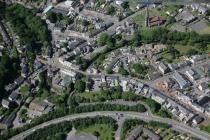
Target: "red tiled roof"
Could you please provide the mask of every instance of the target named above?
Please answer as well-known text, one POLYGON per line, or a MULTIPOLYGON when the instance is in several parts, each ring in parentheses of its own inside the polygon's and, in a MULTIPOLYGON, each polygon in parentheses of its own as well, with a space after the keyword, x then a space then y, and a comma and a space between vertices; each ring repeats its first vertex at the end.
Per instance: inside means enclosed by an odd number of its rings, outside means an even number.
POLYGON ((150 20, 148 21, 150 26, 154 26, 162 24, 164 21, 164 19, 162 17, 158 16, 153 16, 155 17, 151 17, 147 20, 150 20))

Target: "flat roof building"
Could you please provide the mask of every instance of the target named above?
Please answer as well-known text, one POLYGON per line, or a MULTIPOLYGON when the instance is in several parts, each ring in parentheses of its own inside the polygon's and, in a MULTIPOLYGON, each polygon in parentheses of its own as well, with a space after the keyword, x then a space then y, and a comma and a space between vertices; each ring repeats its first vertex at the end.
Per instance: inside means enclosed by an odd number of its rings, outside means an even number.
POLYGON ((176 80, 176 81, 179 85, 180 89, 183 89, 188 87, 191 86, 190 80, 189 82, 183 75, 178 72, 175 72, 172 77, 172 78, 176 80))

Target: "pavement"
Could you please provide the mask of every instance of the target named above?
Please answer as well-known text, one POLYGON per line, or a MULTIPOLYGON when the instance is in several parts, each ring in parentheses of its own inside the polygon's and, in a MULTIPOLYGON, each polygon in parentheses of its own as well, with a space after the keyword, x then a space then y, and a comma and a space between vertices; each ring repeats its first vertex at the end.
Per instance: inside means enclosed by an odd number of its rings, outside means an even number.
POLYGON ((21 140, 28 135, 39 129, 43 128, 52 124, 56 124, 64 121, 68 121, 80 118, 94 117, 99 116, 109 116, 115 118, 116 120, 119 116, 118 114, 124 118, 133 119, 140 119, 146 121, 157 121, 162 123, 166 123, 172 126, 172 129, 174 129, 184 133, 188 133, 197 138, 201 140, 209 140, 210 138, 210 134, 207 133, 191 127, 181 122, 180 122, 166 118, 163 118, 146 113, 130 112, 112 111, 101 111, 97 112, 92 112, 84 113, 69 115, 51 120, 38 125, 32 128, 18 134, 19 135, 14 136, 8 140, 21 140))
POLYGON ((78 14, 80 14, 87 17, 99 18, 105 21, 116 22, 118 21, 118 18, 113 16, 108 15, 94 11, 88 10, 89 9, 84 9, 78 14))
POLYGON ((66 140, 97 140, 97 137, 89 133, 83 133, 85 132, 78 134, 77 134, 70 137, 67 137, 66 140))

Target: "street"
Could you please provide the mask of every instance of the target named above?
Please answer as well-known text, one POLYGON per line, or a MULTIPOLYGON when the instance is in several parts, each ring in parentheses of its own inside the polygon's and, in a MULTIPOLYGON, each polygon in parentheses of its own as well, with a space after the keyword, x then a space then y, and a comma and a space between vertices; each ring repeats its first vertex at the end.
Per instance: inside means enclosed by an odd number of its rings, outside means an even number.
POLYGON ((68 121, 73 120, 79 118, 83 118, 99 116, 109 116, 115 118, 113 119, 117 119, 118 115, 118 114, 122 114, 123 118, 134 119, 134 118, 139 119, 146 121, 157 121, 162 123, 166 123, 170 125, 172 125, 172 129, 178 130, 178 131, 191 134, 193 136, 201 140, 208 140, 210 139, 210 135, 205 132, 199 130, 186 125, 186 124, 178 122, 177 121, 166 118, 163 118, 146 113, 129 112, 111 111, 101 111, 97 112, 92 112, 76 114, 66 116, 54 119, 47 122, 45 122, 36 126, 21 133, 9 139, 10 140, 21 140, 28 135, 39 129, 43 128, 52 124, 56 124, 64 121, 68 121))

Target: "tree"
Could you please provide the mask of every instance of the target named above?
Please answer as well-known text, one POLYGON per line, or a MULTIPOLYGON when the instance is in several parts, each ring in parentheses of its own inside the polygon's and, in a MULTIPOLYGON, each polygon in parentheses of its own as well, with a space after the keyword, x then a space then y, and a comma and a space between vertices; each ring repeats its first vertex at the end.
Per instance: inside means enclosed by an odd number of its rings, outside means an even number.
POLYGON ((115 8, 111 5, 109 5, 106 10, 108 12, 106 13, 110 15, 113 14, 115 12, 115 8))
MULTIPOLYGON (((26 55, 29 60, 29 62, 33 62, 35 58, 36 54, 41 54, 42 47, 45 46, 45 42, 47 42, 47 44, 50 44, 51 39, 50 32, 49 32, 46 24, 40 17, 36 16, 37 10, 35 9, 28 9, 21 5, 13 4, 7 6, 4 10, 2 14, 6 15, 1 17, 5 17, 4 20, 10 23, 12 28, 16 34, 20 37, 20 45, 25 46, 26 46, 26 55)), ((53 13, 49 13, 49 16, 53 18, 52 20, 55 20, 54 17, 53 13)))
POLYGON ((78 105, 77 101, 76 100, 75 96, 69 96, 67 101, 67 105, 72 106, 70 107, 74 107, 78 105))
POLYGON ((132 46, 134 47, 138 47, 141 43, 141 37, 140 32, 139 34, 138 32, 134 34, 132 40, 132 46))
POLYGON ((74 87, 74 88, 76 91, 81 93, 85 91, 85 82, 81 80, 76 80, 74 87))
POLYGON ((189 56, 191 56, 199 53, 198 52, 198 51, 194 49, 189 49, 191 50, 188 50, 186 54, 189 56))
POLYGON ((119 69, 119 73, 123 75, 128 75, 130 73, 128 71, 123 68, 123 67, 122 65, 119 69))
POLYGON ((114 48, 115 46, 116 41, 115 38, 110 37, 112 36, 109 36, 106 41, 107 47, 110 48, 114 48))
POLYGON ((112 69, 108 68, 107 70, 106 68, 106 72, 109 74, 112 74, 113 73, 112 69))
POLYGON ((66 139, 66 134, 62 132, 58 132, 60 133, 56 133, 55 135, 56 136, 51 139, 53 140, 62 140, 66 139))
POLYGON ((161 108, 161 105, 153 100, 151 99, 147 99, 146 102, 147 104, 150 108, 153 114, 154 113, 158 113, 161 108))
POLYGON ((135 72, 139 74, 144 75, 147 73, 147 67, 142 64, 138 63, 139 64, 133 64, 132 67, 135 71, 135 72))
POLYGON ((74 89, 74 83, 72 82, 70 82, 68 86, 67 85, 65 93, 70 94, 74 89))
POLYGON ((166 25, 172 24, 172 23, 176 22, 175 18, 170 16, 168 16, 166 21, 166 25))
POLYGON ((55 23, 57 22, 57 17, 56 13, 50 11, 50 12, 47 13, 47 19, 51 20, 50 21, 50 22, 55 23))
POLYGON ((82 25, 84 26, 88 26, 88 24, 89 24, 87 20, 82 20, 82 25))
POLYGON ((98 138, 100 135, 101 134, 97 131, 95 131, 94 130, 93 135, 97 137, 97 140, 98 138))
POLYGON ((81 64, 83 60, 82 57, 78 56, 74 59, 76 60, 76 64, 81 64))
POLYGON ((18 62, 17 58, 11 58, 7 55, 3 54, 3 56, 1 56, 0 61, 0 67, 1 71, 0 72, 0 90, 1 94, 0 95, 0 99, 5 96, 4 87, 9 83, 13 81, 14 81, 14 80, 17 76, 19 67, 18 66, 18 62))
POLYGON ((175 50, 174 46, 170 45, 167 46, 168 51, 170 54, 172 59, 174 59, 179 56, 180 52, 176 49, 175 50))
POLYGON ((102 33, 98 39, 98 41, 97 39, 98 44, 102 46, 106 44, 108 37, 109 37, 107 33, 102 33))
POLYGON ((128 1, 124 1, 121 5, 124 9, 128 9, 129 7, 129 2, 128 1))

